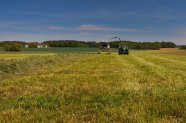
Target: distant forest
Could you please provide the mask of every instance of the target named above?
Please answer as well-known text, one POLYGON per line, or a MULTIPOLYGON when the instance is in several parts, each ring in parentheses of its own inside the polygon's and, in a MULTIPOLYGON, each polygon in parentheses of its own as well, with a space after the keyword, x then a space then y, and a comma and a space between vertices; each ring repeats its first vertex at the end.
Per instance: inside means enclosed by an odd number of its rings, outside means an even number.
POLYGON ((186 45, 183 45, 178 47, 180 47, 180 49, 186 50, 186 45))
MULTIPOLYGON (((157 50, 161 48, 174 48, 176 47, 175 43, 171 42, 164 42, 166 41, 158 42, 142 42, 126 41, 112 41, 110 42, 109 43, 111 48, 118 48, 120 44, 121 45, 125 45, 129 47, 131 49, 146 49, 157 50)), ((67 40, 51 40, 49 41, 45 41, 41 43, 46 45, 46 44, 50 47, 93 47, 97 48, 101 46, 99 45, 106 45, 105 42, 99 42, 91 41, 87 42, 83 41, 67 40)), ((13 43, 21 44, 23 46, 27 44, 31 44, 32 46, 34 43, 36 47, 38 43, 36 42, 29 42, 13 41, 3 41, 1 42, 0 43, 0 47, 4 47, 5 45, 9 45, 13 43)))

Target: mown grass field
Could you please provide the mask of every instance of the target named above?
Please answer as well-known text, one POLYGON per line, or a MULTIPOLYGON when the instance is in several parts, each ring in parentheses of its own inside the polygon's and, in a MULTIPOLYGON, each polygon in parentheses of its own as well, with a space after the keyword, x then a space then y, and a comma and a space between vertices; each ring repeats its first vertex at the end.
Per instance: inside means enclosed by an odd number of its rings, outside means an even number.
POLYGON ((151 50, 141 51, 135 50, 131 51, 129 56, 120 56, 115 52, 109 55, 107 54, 97 54, 96 49, 85 52, 84 50, 80 52, 73 50, 64 52, 59 49, 55 49, 56 51, 24 51, 21 53, 10 53, 0 52, 0 122, 56 122, 60 123, 65 122, 74 123, 91 122, 95 123, 106 122, 110 123, 114 122, 119 123, 150 123, 148 122, 171 123, 176 122, 185 123, 186 119, 186 52, 179 50, 165 49, 158 51, 149 51, 151 50))

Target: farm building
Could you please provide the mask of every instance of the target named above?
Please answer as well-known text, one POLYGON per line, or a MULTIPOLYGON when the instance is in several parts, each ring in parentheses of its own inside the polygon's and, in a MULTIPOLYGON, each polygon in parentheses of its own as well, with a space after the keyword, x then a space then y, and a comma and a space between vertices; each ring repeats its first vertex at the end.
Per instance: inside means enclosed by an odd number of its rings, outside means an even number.
POLYGON ((27 44, 26 43, 25 48, 29 48, 29 45, 27 44))
POLYGON ((43 43, 35 42, 32 42, 28 43, 23 47, 28 48, 48 48, 48 45, 43 43))
POLYGON ((48 48, 48 45, 46 44, 39 44, 38 43, 37 48, 48 48))

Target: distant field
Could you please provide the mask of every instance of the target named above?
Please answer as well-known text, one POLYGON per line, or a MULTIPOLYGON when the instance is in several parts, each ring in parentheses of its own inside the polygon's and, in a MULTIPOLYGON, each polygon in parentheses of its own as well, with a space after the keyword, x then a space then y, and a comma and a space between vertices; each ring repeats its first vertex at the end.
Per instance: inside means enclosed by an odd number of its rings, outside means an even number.
POLYGON ((184 122, 186 121, 186 52, 176 49, 162 49, 158 51, 148 50, 132 50, 129 56, 121 56, 114 52, 110 55, 106 54, 97 54, 97 49, 77 48, 53 48, 49 49, 25 49, 20 53, 0 52, 0 122, 69 122, 74 123, 91 122, 95 123, 104 122, 130 123, 157 122, 161 123, 184 122))

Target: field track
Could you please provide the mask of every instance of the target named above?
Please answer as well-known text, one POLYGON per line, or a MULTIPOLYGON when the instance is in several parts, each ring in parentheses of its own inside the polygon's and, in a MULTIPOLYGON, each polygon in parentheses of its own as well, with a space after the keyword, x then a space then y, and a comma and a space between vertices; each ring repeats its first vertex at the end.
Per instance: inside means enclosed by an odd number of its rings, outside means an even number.
POLYGON ((7 65, 7 68, 1 68, 0 85, 0 122, 72 122, 70 123, 79 122, 115 122, 119 123, 156 122, 186 122, 186 52, 173 49, 167 50, 163 49, 159 51, 131 51, 129 56, 123 55, 123 56, 113 53, 110 55, 106 54, 78 53, 51 53, 38 55, 39 53, 25 57, 27 53, 18 55, 14 58, 9 54, 4 54, 0 56, 1 63, 7 65), (12 70, 10 64, 15 64, 15 72, 6 72, 5 70, 12 70))

